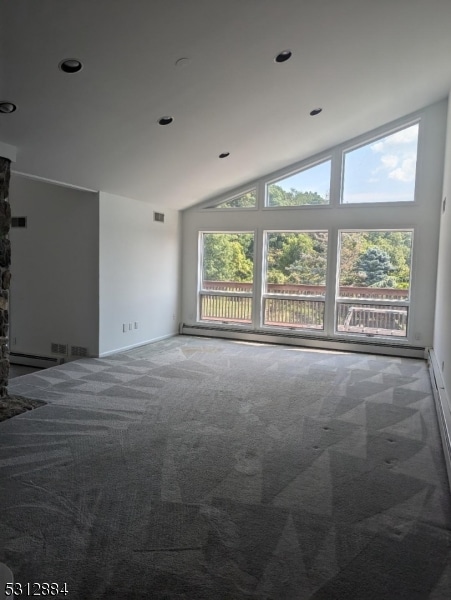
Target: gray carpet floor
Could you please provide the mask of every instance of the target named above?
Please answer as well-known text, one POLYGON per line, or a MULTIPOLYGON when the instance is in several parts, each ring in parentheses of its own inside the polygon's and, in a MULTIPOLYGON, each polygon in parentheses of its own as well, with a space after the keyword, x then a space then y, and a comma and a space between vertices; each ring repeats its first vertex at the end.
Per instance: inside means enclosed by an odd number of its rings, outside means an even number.
POLYGON ((84 359, 11 380, 9 393, 46 400, 48 405, 0 423, 0 560, 11 568, 17 581, 67 583, 68 599, 148 599, 237 600, 246 598, 284 600, 448 600, 451 596, 451 501, 428 372, 425 361, 358 354, 312 351, 296 348, 181 336, 103 359, 84 359))

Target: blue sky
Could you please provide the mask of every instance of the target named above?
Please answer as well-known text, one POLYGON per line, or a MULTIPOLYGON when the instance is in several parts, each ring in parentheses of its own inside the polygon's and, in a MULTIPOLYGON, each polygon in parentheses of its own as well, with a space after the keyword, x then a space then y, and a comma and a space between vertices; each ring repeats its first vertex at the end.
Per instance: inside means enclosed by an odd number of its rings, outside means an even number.
POLYGON ((323 197, 329 197, 330 187, 330 172, 331 164, 329 160, 304 171, 291 176, 275 183, 288 192, 291 188, 301 191, 315 191, 323 197))
MULTIPOLYGON (((370 202, 412 201, 414 197, 418 132, 419 125, 416 124, 359 148, 345 153, 345 172, 343 190, 343 203, 370 202)), ((324 197, 329 194, 330 180, 330 161, 327 161, 276 183, 286 190, 293 188, 303 191, 315 191, 324 197)))

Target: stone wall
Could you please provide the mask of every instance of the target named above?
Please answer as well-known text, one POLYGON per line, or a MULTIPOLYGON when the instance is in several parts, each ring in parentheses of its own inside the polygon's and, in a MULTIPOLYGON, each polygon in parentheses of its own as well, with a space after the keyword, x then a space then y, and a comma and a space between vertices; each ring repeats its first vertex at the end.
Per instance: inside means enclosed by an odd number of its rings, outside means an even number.
POLYGON ((9 296, 11 251, 10 242, 8 236, 11 223, 11 211, 9 201, 10 160, 0 156, 0 397, 7 397, 7 391, 9 371, 9 361, 8 340, 9 318, 8 306, 9 296))

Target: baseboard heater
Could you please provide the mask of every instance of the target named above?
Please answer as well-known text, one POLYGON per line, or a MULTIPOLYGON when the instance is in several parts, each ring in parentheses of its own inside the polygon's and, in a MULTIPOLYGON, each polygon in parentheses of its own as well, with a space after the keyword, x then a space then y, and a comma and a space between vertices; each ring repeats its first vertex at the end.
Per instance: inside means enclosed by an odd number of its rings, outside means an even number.
POLYGON ((450 489, 451 491, 451 405, 446 390, 436 356, 434 350, 430 349, 428 353, 428 363, 432 387, 434 396, 442 443, 446 464, 450 489))
POLYGON ((199 325, 182 324, 180 330, 181 334, 263 342, 277 344, 292 345, 304 347, 331 350, 368 353, 426 359, 426 348, 401 344, 379 343, 374 340, 366 340, 345 339, 315 336, 302 336, 297 333, 286 332, 260 331, 242 328, 238 329, 222 327, 211 327, 199 325))
POLYGON ((60 357, 54 357, 40 356, 28 354, 11 352, 9 354, 9 360, 11 364, 21 365, 39 368, 47 368, 59 365, 64 363, 64 358, 60 357))

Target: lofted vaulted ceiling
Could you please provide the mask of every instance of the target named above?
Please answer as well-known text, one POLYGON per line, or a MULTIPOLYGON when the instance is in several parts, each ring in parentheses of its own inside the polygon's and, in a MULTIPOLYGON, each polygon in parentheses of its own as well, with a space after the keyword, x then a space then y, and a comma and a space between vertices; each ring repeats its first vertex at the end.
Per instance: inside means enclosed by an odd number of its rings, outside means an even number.
POLYGON ((18 155, 14 171, 92 190, 101 190, 180 210, 303 158, 446 97, 451 87, 451 0, 437 0, 225 0, 0 0, 0 100, 14 102, 18 109, 11 114, 0 114, 0 141, 17 147, 18 155), (82 71, 67 75, 58 68, 60 61, 74 57, 83 63, 82 71), (292 51, 291 59, 279 65, 273 58, 286 48, 292 51), (175 121, 165 127, 158 124, 158 118, 171 115, 175 121), (313 118, 309 113, 320 106, 323 112, 313 118), (226 159, 218 159, 221 152, 231 152, 226 159))

